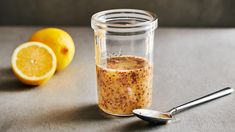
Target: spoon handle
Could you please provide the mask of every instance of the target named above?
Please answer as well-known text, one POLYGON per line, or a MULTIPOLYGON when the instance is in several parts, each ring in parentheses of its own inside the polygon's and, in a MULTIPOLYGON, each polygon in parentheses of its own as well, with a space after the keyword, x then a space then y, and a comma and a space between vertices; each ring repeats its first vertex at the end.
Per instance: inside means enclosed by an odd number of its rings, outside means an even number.
POLYGON ((168 112, 172 115, 173 115, 177 113, 192 107, 197 105, 202 104, 206 102, 212 101, 213 100, 224 96, 230 94, 235 90, 229 87, 225 87, 227 88, 224 88, 220 90, 213 93, 209 94, 197 99, 191 101, 186 103, 173 108, 168 112))

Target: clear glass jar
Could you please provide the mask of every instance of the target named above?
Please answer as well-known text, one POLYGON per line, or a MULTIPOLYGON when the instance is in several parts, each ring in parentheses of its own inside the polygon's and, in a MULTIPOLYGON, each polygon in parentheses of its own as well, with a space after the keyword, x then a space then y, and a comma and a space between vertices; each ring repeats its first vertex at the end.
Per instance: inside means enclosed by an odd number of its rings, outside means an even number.
POLYGON ((153 65, 154 32, 158 24, 158 20, 156 15, 147 11, 132 9, 114 9, 99 12, 93 15, 91 21, 91 25, 94 30, 94 35, 95 51, 98 95, 98 105, 101 110, 111 115, 124 116, 128 116, 132 115, 132 110, 138 108, 146 108, 151 105, 152 97, 152 87, 153 65))

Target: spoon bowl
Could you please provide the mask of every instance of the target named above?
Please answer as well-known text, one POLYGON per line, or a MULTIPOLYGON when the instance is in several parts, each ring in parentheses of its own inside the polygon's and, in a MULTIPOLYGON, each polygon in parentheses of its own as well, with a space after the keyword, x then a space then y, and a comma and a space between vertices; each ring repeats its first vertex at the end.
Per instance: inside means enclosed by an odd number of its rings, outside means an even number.
POLYGON ((146 109, 136 109, 134 110, 133 111, 134 115, 135 115, 141 119, 149 122, 152 123, 156 124, 157 123, 164 124, 171 120, 172 119, 172 115, 169 113, 165 113, 158 111, 146 109))

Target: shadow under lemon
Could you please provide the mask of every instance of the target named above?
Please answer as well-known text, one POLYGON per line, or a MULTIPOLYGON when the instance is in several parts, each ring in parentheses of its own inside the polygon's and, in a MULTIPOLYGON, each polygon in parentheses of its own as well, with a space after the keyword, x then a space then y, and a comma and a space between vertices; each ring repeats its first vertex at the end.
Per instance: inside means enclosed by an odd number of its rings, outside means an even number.
MULTIPOLYGON (((41 85, 36 86, 32 85, 28 85, 24 84, 23 83, 19 81, 19 79, 15 76, 11 67, 7 67, 5 68, 0 68, 0 92, 3 91, 8 92, 12 92, 31 90, 34 88, 38 87, 41 85)), ((55 75, 59 73, 55 72, 55 75)), ((63 72, 65 71, 61 71, 59 72, 63 72)), ((65 76, 63 79, 66 78, 65 76)), ((48 83, 47 81, 46 83, 48 83)))
POLYGON ((9 67, 7 68, 1 68, 0 71, 0 92, 3 91, 7 92, 8 90, 9 92, 20 91, 29 90, 37 86, 31 86, 22 84, 15 76, 11 68, 9 67))

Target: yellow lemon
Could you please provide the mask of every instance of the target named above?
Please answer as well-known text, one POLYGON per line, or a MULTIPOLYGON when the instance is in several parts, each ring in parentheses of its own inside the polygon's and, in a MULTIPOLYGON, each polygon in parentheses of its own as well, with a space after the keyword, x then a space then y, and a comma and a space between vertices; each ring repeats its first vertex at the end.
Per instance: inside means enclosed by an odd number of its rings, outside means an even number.
POLYGON ((73 58, 75 51, 75 46, 73 41, 70 35, 64 31, 60 29, 56 28, 45 28, 38 31, 31 36, 30 41, 34 41, 41 42, 45 44, 51 48, 54 52, 57 58, 57 70, 61 70, 68 66, 71 62, 73 58))
POLYGON ((46 82, 47 81, 52 77, 55 72, 56 68, 56 57, 52 49, 44 44, 43 44, 39 42, 27 42, 17 47, 14 51, 11 59, 12 67, 13 70, 18 79, 25 84, 32 85, 39 85, 46 82))

